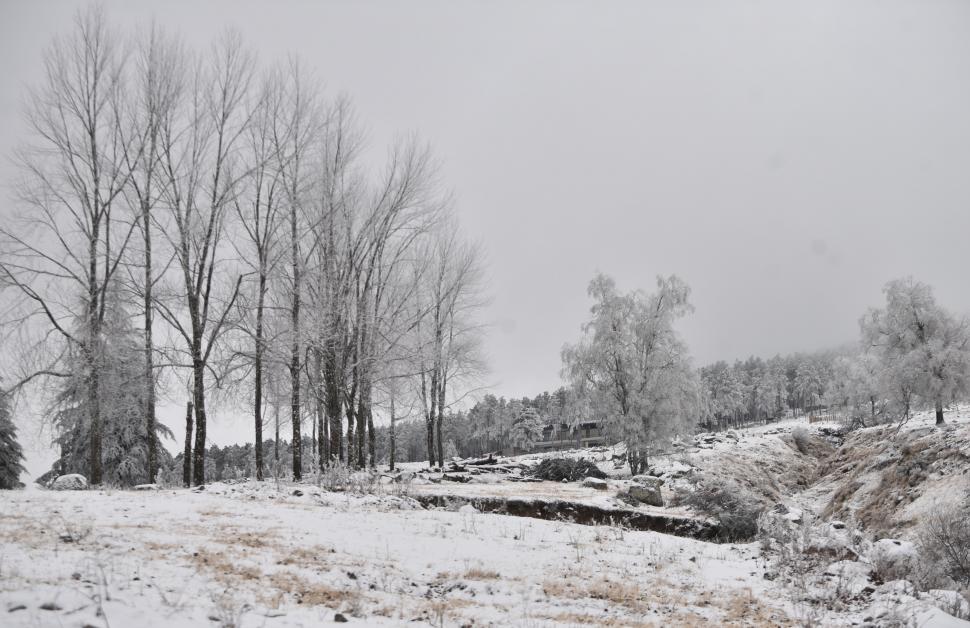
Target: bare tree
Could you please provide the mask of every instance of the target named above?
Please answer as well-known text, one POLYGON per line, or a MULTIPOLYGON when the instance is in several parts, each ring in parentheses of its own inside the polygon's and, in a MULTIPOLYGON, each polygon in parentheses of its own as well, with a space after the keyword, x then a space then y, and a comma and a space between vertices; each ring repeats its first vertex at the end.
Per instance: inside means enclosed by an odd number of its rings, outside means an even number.
POLYGON ((281 103, 280 74, 274 71, 265 76, 254 105, 252 119, 245 137, 248 164, 248 175, 243 182, 243 191, 233 200, 239 226, 244 232, 255 258, 250 253, 249 247, 236 246, 237 255, 242 263, 249 266, 255 276, 255 304, 247 303, 245 309, 254 315, 255 319, 251 335, 253 344, 252 360, 254 372, 253 406, 254 418, 256 478, 261 481, 264 477, 263 448, 264 365, 267 351, 265 314, 270 275, 274 273, 281 260, 279 249, 279 231, 282 224, 281 216, 282 176, 279 152, 274 137, 274 127, 281 103))
MULTIPOLYGON (((131 179, 131 164, 124 158, 127 152, 119 124, 119 104, 124 88, 125 54, 98 7, 77 14, 72 35, 56 39, 45 55, 45 76, 41 87, 30 92, 26 117, 34 139, 16 155, 22 176, 18 194, 23 208, 19 229, 0 227, 4 254, 0 272, 8 283, 18 288, 31 306, 28 316, 41 318, 52 332, 81 353, 90 424, 89 479, 92 484, 102 483, 102 427, 99 392, 105 300, 135 226, 119 217, 118 198, 131 179), (81 299, 83 315, 76 318, 74 298, 81 299)), ((36 376, 68 376, 55 363, 28 375, 20 384, 36 376)))
POLYGON ((147 461, 147 482, 153 482, 157 472, 156 403, 155 344, 153 334, 154 305, 153 288, 158 279, 155 274, 153 250, 154 211, 161 196, 160 185, 161 156, 159 145, 162 121, 170 115, 177 96, 179 61, 183 54, 179 43, 164 34, 154 24, 139 41, 133 69, 129 101, 126 105, 126 120, 121 121, 119 129, 130 137, 122 145, 127 166, 132 172, 125 194, 133 211, 142 236, 141 266, 142 275, 139 279, 131 273, 131 282, 142 299, 143 319, 143 398, 145 429, 148 450, 147 461))
POLYGON ((352 289, 350 260, 352 248, 353 217, 362 193, 362 180, 357 170, 356 161, 361 148, 361 139, 349 101, 341 97, 329 108, 320 141, 320 150, 316 175, 314 218, 310 222, 312 248, 308 257, 315 260, 308 273, 311 277, 307 284, 313 315, 311 324, 312 332, 309 349, 313 356, 316 386, 315 395, 318 402, 323 401, 323 412, 317 413, 326 423, 318 423, 318 432, 328 437, 326 450, 319 460, 335 461, 344 458, 342 416, 347 355, 348 306, 352 289))
POLYGON ((238 295, 242 277, 238 276, 225 287, 218 284, 216 272, 225 262, 223 237, 240 181, 247 173, 238 153, 250 121, 247 98, 253 74, 253 56, 244 50, 238 35, 229 33, 215 46, 207 63, 198 60, 190 67, 181 68, 188 79, 179 86, 177 107, 161 122, 160 145, 165 206, 170 209, 172 226, 164 233, 174 250, 180 276, 180 288, 173 290, 168 299, 159 299, 160 313, 184 341, 192 375, 195 422, 194 452, 192 458, 194 484, 203 485, 206 430, 206 373, 217 375, 210 363, 212 353, 226 327, 226 322, 238 295))
POLYGON ((450 221, 443 225, 432 245, 432 268, 422 295, 429 310, 427 325, 423 323, 422 366, 419 381, 420 396, 425 414, 429 465, 443 464, 442 422, 446 408, 448 384, 450 380, 480 372, 484 368, 478 349, 478 336, 484 329, 474 321, 474 312, 485 303, 481 293, 481 255, 480 250, 461 241, 455 224, 450 221))
POLYGON ((298 61, 293 59, 283 74, 281 105, 275 118, 274 141, 281 165, 280 169, 289 226, 290 279, 290 360, 289 364, 291 421, 293 445, 293 474, 296 481, 302 478, 302 413, 301 390, 303 344, 301 312, 304 268, 306 261, 303 243, 309 233, 304 220, 308 210, 313 170, 310 162, 313 157, 312 151, 317 147, 320 127, 320 115, 318 107, 318 96, 307 78, 302 75, 298 61))

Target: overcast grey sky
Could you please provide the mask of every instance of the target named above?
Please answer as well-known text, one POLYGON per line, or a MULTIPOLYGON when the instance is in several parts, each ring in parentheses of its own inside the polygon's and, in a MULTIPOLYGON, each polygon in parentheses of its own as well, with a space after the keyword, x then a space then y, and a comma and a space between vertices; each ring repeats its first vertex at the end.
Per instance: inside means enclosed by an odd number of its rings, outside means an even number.
MULTIPOLYGON (((832 346, 856 338, 858 316, 880 300, 883 282, 908 273, 935 286, 939 300, 953 309, 970 311, 970 2, 830 0, 607 2, 133 2, 104 2, 110 18, 123 27, 156 20, 198 46, 227 26, 237 27, 265 62, 295 52, 317 71, 330 92, 351 95, 378 151, 398 132, 416 131, 436 148, 467 234, 481 241, 488 253, 493 302, 486 315, 495 325, 488 342, 496 393, 510 396, 530 395, 559 386, 560 347, 576 337, 588 308, 585 287, 596 269, 615 275, 622 288, 652 288, 656 274, 678 273, 691 285, 696 311, 682 327, 698 363, 832 346)), ((24 86, 39 77, 42 51, 54 33, 66 30, 80 2, 0 2, 0 152, 6 155, 23 134, 19 101, 24 86)))

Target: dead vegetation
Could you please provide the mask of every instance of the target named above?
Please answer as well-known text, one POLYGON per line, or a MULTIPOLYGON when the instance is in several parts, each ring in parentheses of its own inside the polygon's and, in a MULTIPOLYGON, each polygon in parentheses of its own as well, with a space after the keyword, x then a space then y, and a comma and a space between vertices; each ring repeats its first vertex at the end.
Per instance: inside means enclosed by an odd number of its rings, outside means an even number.
POLYGON ((295 597, 297 604, 322 605, 332 608, 340 607, 341 605, 358 597, 360 593, 335 588, 321 583, 311 582, 294 572, 285 570, 268 573, 263 581, 280 592, 289 594, 295 597))
POLYGON ((230 556, 226 551, 214 552, 200 547, 197 551, 193 552, 191 556, 192 562, 200 568, 207 570, 219 581, 226 585, 237 584, 241 581, 259 581, 263 575, 261 570, 252 566, 241 564, 239 560, 230 556))
POLYGON ((932 428, 901 430, 892 427, 853 433, 827 465, 826 475, 834 487, 832 496, 822 513, 825 518, 854 518, 873 536, 897 536, 918 524, 917 518, 907 512, 906 507, 923 496, 928 482, 939 480, 947 476, 960 475, 970 466, 970 439, 952 429, 942 431, 932 428))
POLYGON ((496 580, 501 578, 501 574, 497 571, 477 566, 468 569, 464 572, 463 577, 470 580, 496 580))

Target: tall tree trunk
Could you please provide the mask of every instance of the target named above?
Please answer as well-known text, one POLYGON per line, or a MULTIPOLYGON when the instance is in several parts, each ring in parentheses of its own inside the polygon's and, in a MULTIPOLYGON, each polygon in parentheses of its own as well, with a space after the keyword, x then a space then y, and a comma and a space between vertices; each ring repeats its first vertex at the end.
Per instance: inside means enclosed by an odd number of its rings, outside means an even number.
POLYGON ((323 374, 325 390, 326 412, 329 425, 329 457, 331 462, 336 462, 342 458, 342 444, 341 407, 336 350, 333 339, 328 339, 326 346, 326 353, 323 360, 324 364, 323 374))
POLYGON ((144 397, 147 446, 147 465, 148 483, 155 482, 157 471, 157 461, 156 406, 153 354, 152 259, 152 248, 150 228, 150 210, 147 204, 143 203, 142 214, 144 249, 144 283, 144 379, 145 393, 144 397))
POLYGON ((291 320, 292 339, 290 364, 291 396, 291 419, 293 434, 293 474, 294 480, 302 479, 301 407, 300 392, 300 360, 301 338, 300 332, 301 280, 299 264, 299 249, 297 236, 296 209, 295 204, 291 209, 290 215, 292 268, 293 278, 291 320))
POLYGON ((206 436, 206 416, 204 382, 204 364, 200 349, 197 345, 193 350, 193 369, 194 383, 193 390, 195 409, 195 444, 193 454, 193 483, 198 486, 205 485, 205 458, 206 436))
POLYGON ((369 400, 367 407, 367 423, 368 445, 368 465, 371 469, 376 467, 376 436, 374 426, 372 405, 369 400))
POLYGON ((426 386, 426 374, 422 371, 421 378, 421 391, 423 404, 425 409, 426 431, 426 444, 429 467, 434 468, 435 464, 434 431, 434 405, 435 401, 434 388, 434 375, 432 375, 432 389, 429 396, 426 386))
POLYGON ((255 346, 255 376, 254 411, 256 480, 260 481, 264 480, 263 461, 263 418, 262 414, 263 404, 263 372, 264 336, 263 324, 266 284, 267 279, 264 271, 261 267, 259 282, 256 315, 255 346))
POLYGON ((316 418, 317 446, 317 454, 318 468, 323 471, 329 458, 329 436, 326 429, 327 422, 324 421, 324 416, 322 374, 322 363, 321 352, 318 346, 313 349, 313 379, 311 386, 314 392, 314 406, 316 418))
POLYGON ((93 227, 94 237, 89 241, 88 313, 87 346, 84 350, 87 370, 88 402, 90 429, 89 480, 92 485, 100 485, 102 481, 102 421, 100 403, 101 340, 101 324, 98 278, 97 247, 100 231, 100 224, 96 221, 93 227))
POLYGON ((348 467, 352 467, 356 464, 355 455, 356 448, 355 435, 356 422, 355 415, 354 399, 352 398, 347 401, 345 410, 347 421, 347 435, 346 462, 348 467))
POLYGON ((186 403, 185 432, 185 437, 183 455, 183 483, 185 487, 191 486, 192 472, 192 447, 193 425, 193 402, 190 398, 186 403))
POLYGON ((291 415, 293 455, 292 459, 294 480, 302 480, 302 442, 301 419, 300 376, 299 321, 299 296, 294 293, 294 302, 292 312, 292 319, 294 338, 291 348, 291 360, 289 365, 291 388, 291 415))
POLYGON ((936 412, 936 424, 940 425, 945 423, 944 418, 944 412, 943 407, 942 400, 937 400, 935 408, 936 412))
POLYGON ((275 427, 274 442, 274 463, 275 467, 274 474, 278 473, 279 467, 279 450, 280 432, 279 409, 278 405, 274 402, 274 423, 275 427))
POLYGON ((396 444, 395 423, 396 425, 395 408, 395 401, 393 392, 390 397, 390 415, 389 438, 389 470, 394 471, 395 466, 396 444))
POLYGON ((364 366, 359 367, 360 376, 358 387, 357 433, 357 448, 356 455, 358 468, 363 468, 368 465, 367 450, 367 415, 369 408, 369 388, 368 375, 364 366))
POLYGON ((442 372, 439 377, 438 404, 437 403, 438 412, 436 428, 437 448, 437 455, 439 464, 444 467, 443 445, 442 438, 442 426, 445 415, 444 411, 445 407, 446 383, 447 376, 444 371, 444 367, 442 367, 442 372))
POLYGON ((100 408, 100 366, 96 357, 92 357, 89 362, 88 391, 89 418, 91 427, 90 442, 90 455, 89 462, 90 472, 89 477, 91 485, 99 485, 102 481, 102 420, 100 408))

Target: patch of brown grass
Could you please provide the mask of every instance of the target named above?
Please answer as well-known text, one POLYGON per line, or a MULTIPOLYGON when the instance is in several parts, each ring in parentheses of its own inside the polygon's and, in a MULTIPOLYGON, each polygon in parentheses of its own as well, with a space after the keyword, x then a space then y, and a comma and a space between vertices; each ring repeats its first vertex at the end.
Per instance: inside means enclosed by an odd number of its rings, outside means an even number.
POLYGON ((641 613, 645 608, 645 600, 638 586, 634 584, 628 584, 603 577, 591 582, 578 581, 566 578, 555 580, 547 580, 542 585, 542 590, 546 596, 568 599, 585 598, 607 601, 641 613))
POLYGON ((196 565, 213 573, 217 580, 226 583, 237 583, 238 580, 249 581, 259 580, 263 575, 261 571, 254 567, 240 564, 232 560, 224 552, 213 552, 205 549, 201 549, 192 555, 192 560, 196 565))
POLYGON ((586 614, 572 613, 561 613, 544 615, 541 618, 569 625, 586 625, 603 626, 612 628, 617 627, 642 628, 655 628, 661 624, 653 622, 645 622, 637 620, 631 620, 628 618, 612 618, 586 614))
POLYGON ((822 518, 828 518, 843 511, 847 503, 855 494, 858 489, 862 487, 863 483, 854 478, 859 474, 853 473, 854 474, 837 489, 823 511, 822 518))
POLYGON ((478 566, 467 569, 463 575, 464 579, 479 580, 493 580, 501 578, 501 574, 494 570, 493 570, 478 566))
POLYGON ((793 626, 794 622, 778 610, 767 607, 758 600, 749 589, 746 593, 737 593, 727 598, 721 598, 715 601, 715 605, 724 610, 723 625, 750 626, 793 626))
POLYGON ((213 552, 204 549, 200 550, 192 554, 192 560, 198 567, 211 571, 216 580, 226 584, 238 584, 240 580, 245 581, 258 581, 264 573, 252 565, 243 565, 231 559, 222 552, 213 552))
POLYGON ((308 547, 277 548, 278 552, 283 555, 277 562, 278 565, 292 565, 301 567, 314 568, 324 566, 329 564, 327 557, 335 552, 331 549, 320 545, 308 547))
POLYGON ((628 584, 611 580, 607 578, 601 578, 588 585, 586 595, 593 599, 603 600, 626 607, 635 611, 641 611, 645 608, 639 587, 634 584, 628 584))
POLYGON ((177 549, 178 545, 168 543, 149 540, 142 543, 142 546, 147 550, 159 552, 169 552, 172 550, 177 549))
POLYGON ((358 593, 344 590, 336 589, 320 583, 312 583, 295 573, 288 571, 279 571, 268 575, 264 580, 270 585, 281 592, 290 594, 297 598, 298 603, 310 605, 322 605, 335 608, 359 595, 358 593))

